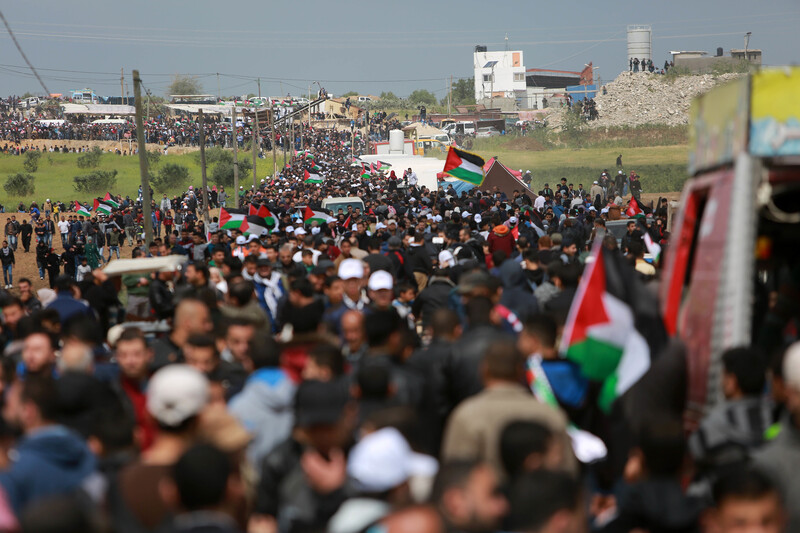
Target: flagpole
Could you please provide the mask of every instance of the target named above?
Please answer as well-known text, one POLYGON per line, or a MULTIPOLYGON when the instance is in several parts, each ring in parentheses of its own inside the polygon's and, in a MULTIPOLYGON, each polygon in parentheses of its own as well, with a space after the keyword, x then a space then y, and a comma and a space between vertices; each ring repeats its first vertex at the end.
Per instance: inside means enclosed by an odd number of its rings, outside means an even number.
POLYGON ((234 192, 234 207, 238 208, 239 173, 238 156, 238 141, 237 137, 238 131, 236 125, 236 103, 234 98, 234 105, 232 109, 232 130, 233 152, 234 192))
POLYGON ((257 149, 259 124, 258 117, 258 107, 255 110, 255 116, 254 129, 252 137, 252 148, 253 170, 253 192, 254 194, 257 187, 257 149))

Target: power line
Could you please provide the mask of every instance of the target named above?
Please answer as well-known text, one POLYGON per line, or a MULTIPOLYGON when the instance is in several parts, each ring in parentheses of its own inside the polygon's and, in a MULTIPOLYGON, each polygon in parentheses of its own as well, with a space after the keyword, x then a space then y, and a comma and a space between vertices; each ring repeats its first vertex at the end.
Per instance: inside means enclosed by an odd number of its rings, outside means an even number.
POLYGON ((48 96, 50 93, 43 81, 32 64, 28 59, 21 47, 8 22, 0 9, 0 16, 10 36, 19 52, 41 85, 45 92, 48 96))

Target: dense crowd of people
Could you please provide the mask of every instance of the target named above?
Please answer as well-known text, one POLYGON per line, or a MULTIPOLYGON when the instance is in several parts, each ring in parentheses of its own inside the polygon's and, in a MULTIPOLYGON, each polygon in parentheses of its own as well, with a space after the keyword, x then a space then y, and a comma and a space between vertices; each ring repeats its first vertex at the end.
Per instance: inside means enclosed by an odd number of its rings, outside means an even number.
MULTIPOLYGON (((312 131, 284 170, 248 190, 208 190, 209 205, 221 211, 207 218, 199 191, 153 199, 154 240, 143 241, 141 200, 110 195, 111 214, 73 203, 23 206, 21 225, 35 226, 36 248, 49 248, 44 264, 52 287, 34 291, 30 279, 7 280, 2 299, 2 423, 0 437, 0 528, 11 531, 377 532, 676 532, 793 531, 800 527, 792 465, 800 463, 800 348, 793 344, 768 370, 757 350, 739 347, 724 354, 724 396, 688 438, 678 410, 662 407, 686 387, 680 369, 664 368, 665 356, 610 411, 598 408, 599 384, 586 378, 579 365, 559 355, 558 343, 595 241, 624 263, 626 280, 654 288, 659 261, 644 259, 648 241, 668 247, 665 204, 643 205, 639 176, 602 172, 588 190, 563 180, 537 188, 527 173, 513 194, 476 187, 458 195, 450 183, 433 190, 421 186, 413 169, 376 168, 353 156, 349 132, 312 131), (130 270, 111 278, 100 266, 112 256, 129 258, 186 257, 181 269, 130 270), (604 230, 631 193, 636 209, 621 240, 604 230), (326 213, 324 198, 357 197, 360 201, 326 213), (772 380, 771 399, 765 395, 767 376, 772 380)), ((0 256, 5 270, 7 256, 30 250, 11 219, 0 256)))

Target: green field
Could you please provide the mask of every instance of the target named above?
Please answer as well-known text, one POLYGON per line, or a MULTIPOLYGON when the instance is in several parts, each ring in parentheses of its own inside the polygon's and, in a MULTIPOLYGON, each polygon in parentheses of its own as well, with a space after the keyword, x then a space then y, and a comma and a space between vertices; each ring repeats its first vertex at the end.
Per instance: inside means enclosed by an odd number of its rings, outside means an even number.
POLYGON ((576 186, 581 182, 587 190, 605 168, 613 175, 617 174, 616 159, 621 153, 623 157, 623 167, 626 173, 633 170, 639 174, 645 192, 676 192, 681 190, 687 178, 687 145, 676 145, 629 148, 569 148, 525 149, 527 139, 509 139, 493 138, 477 140, 472 150, 486 159, 496 156, 505 165, 516 170, 530 170, 533 175, 533 190, 539 190, 546 182, 552 186, 563 177, 576 186))
MULTIPOLYGON (((15 207, 21 201, 28 203, 32 201, 43 202, 46 198, 67 203, 73 200, 87 201, 99 195, 104 195, 106 191, 99 191, 93 194, 75 192, 73 177, 89 173, 92 169, 80 169, 77 165, 77 159, 80 154, 72 153, 44 153, 39 161, 39 166, 35 174, 35 193, 27 197, 12 197, 0 186, 0 202, 5 206, 7 211, 15 207)), ((118 172, 116 185, 110 193, 135 198, 140 184, 139 161, 137 156, 121 156, 106 153, 102 156, 98 170, 109 170, 116 169, 118 172)), ((202 184, 198 153, 162 156, 158 165, 150 173, 157 171, 158 167, 168 163, 176 163, 187 167, 190 172, 191 184, 197 187, 202 184)), ((23 165, 24 157, 0 154, 0 185, 5 183, 9 175, 24 171, 23 165)), ((257 159, 257 174, 259 179, 272 174, 273 169, 272 158, 257 159)), ((245 176, 240 176, 241 184, 245 186, 252 183, 252 172, 245 176)), ((240 153, 240 158, 245 157, 251 160, 251 153, 240 153)), ((208 169, 209 185, 215 185, 211 180, 211 169, 208 169)), ((178 190, 166 191, 171 195, 183 192, 178 190)), ((282 155, 278 155, 279 167, 283 162, 282 155)))

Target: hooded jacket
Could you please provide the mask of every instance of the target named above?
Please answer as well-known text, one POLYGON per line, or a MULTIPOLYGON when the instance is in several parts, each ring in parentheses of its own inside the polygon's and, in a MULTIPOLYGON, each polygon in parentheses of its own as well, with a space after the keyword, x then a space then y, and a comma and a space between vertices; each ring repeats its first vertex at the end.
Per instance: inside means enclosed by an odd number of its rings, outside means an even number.
POLYGON ((252 465, 260 465, 262 460, 277 445, 289 437, 293 424, 293 400, 296 387, 287 374, 279 368, 260 368, 250 376, 241 392, 232 399, 229 405, 230 411, 254 437, 246 452, 252 465))
POLYGON ((77 434, 59 424, 42 428, 23 438, 15 449, 16 455, 10 468, 0 474, 0 483, 6 491, 8 500, 17 515, 29 504, 47 497, 68 493, 80 489, 87 480, 96 470, 96 459, 85 443, 77 434))
POLYGON ((500 303, 512 311, 523 322, 534 315, 540 310, 535 296, 533 295, 524 273, 519 263, 512 260, 504 262, 500 268, 500 276, 503 286, 503 292, 500 301, 500 303))

